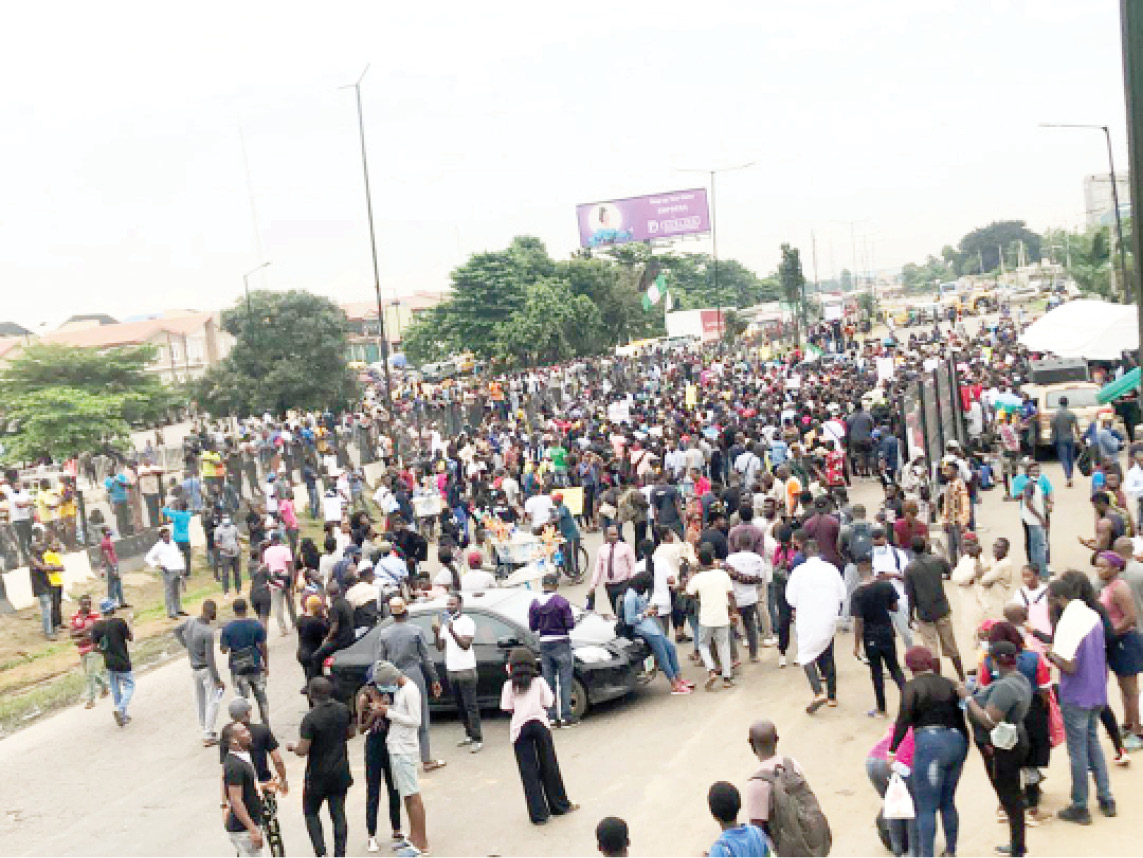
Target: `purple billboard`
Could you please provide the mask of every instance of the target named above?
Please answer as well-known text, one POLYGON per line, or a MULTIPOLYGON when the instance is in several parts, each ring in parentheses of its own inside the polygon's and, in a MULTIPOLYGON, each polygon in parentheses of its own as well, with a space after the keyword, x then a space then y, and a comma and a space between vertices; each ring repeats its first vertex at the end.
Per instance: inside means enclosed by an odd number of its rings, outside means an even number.
POLYGON ((711 231, 706 189, 694 189, 609 201, 577 205, 577 212, 581 246, 593 248, 639 241, 705 233, 711 231))

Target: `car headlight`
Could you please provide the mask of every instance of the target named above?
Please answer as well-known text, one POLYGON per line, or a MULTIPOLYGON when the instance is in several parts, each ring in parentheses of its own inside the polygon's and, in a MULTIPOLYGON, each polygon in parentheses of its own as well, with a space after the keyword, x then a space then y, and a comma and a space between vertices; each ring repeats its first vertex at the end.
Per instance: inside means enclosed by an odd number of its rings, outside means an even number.
POLYGON ((575 657, 582 662, 586 664, 595 664, 610 661, 614 658, 613 653, 604 647, 592 645, 592 646, 577 647, 574 651, 575 657))

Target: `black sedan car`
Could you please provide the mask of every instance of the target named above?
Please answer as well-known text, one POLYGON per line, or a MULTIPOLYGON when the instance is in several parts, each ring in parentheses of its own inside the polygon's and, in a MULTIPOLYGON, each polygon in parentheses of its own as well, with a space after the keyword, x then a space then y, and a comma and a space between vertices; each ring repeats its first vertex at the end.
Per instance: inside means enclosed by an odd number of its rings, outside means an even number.
MULTIPOLYGON (((571 636, 575 658, 572 703, 574 717, 581 718, 592 705, 627 695, 654 676, 653 660, 645 643, 615 636, 614 621, 572 606, 577 622, 571 636)), ((528 629, 528 610, 538 593, 520 587, 465 594, 464 612, 474 620, 478 681, 478 706, 491 709, 499 706, 509 652, 517 646, 527 646, 539 657, 539 638, 528 629)), ((387 619, 348 648, 338 651, 327 661, 323 671, 334 684, 336 698, 352 706, 374 662, 377 636, 393 619, 387 619)), ((409 607, 409 621, 424 631, 443 689, 442 697, 429 700, 433 709, 455 709, 444 666, 444 653, 434 649, 433 621, 447 609, 444 598, 432 601, 412 603, 409 607)))

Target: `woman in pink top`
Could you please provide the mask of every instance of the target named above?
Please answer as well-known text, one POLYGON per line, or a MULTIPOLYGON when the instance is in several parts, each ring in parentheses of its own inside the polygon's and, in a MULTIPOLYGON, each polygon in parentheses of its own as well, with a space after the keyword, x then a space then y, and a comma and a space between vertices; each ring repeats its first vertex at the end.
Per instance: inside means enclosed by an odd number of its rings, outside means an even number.
MULTIPOLYGON (((878 832, 885 846, 896 856, 915 854, 914 848, 919 842, 914 820, 886 820, 880 810, 876 819, 878 832)), ((871 749, 866 760, 867 775, 880 796, 884 798, 893 771, 889 753, 896 725, 890 725, 883 736, 871 749)), ((896 753, 895 761, 911 771, 914 755, 914 730, 909 727, 896 753)), ((903 776, 912 796, 913 792, 911 772, 903 776)))
POLYGON ((534 824, 545 824, 551 815, 562 815, 580 808, 567 798, 549 726, 548 711, 555 703, 553 692, 544 679, 538 676, 535 658, 530 649, 519 647, 510 653, 509 664, 511 678, 504 683, 500 708, 511 713, 510 736, 514 748, 530 818, 534 824))

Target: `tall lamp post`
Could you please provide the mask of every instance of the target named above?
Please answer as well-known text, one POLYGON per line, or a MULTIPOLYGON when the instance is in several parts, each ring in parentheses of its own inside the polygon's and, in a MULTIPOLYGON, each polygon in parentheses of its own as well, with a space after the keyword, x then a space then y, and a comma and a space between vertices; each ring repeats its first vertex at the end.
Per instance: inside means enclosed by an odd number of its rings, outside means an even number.
POLYGON ((394 447, 394 457, 399 458, 399 445, 397 423, 394 413, 388 344, 385 331, 385 311, 380 286, 378 261, 367 159, 360 85, 370 67, 368 64, 356 83, 342 87, 355 89, 357 111, 359 123, 359 133, 370 239, 375 291, 378 313, 378 328, 381 341, 381 356, 384 368, 386 399, 386 411, 389 418, 394 447))
POLYGON ((757 161, 752 161, 741 165, 712 169, 695 169, 679 168, 678 172, 703 173, 709 175, 710 185, 710 203, 714 293, 717 301, 718 325, 721 336, 723 332, 722 307, 723 302, 719 284, 719 263, 717 241, 716 187, 716 174, 742 170, 755 165, 757 161))
POLYGON ((1131 303, 1133 292, 1128 278, 1125 247, 1117 184, 1110 133, 1108 125, 1060 123, 1041 123, 1039 127, 1052 128, 1066 128, 1096 130, 1102 131, 1105 137, 1108 158, 1117 236, 1120 275, 1125 303, 1131 303))
POLYGON ((271 262, 267 261, 243 275, 245 300, 246 304, 247 318, 247 331, 248 335, 253 329, 253 325, 252 306, 250 298, 249 285, 249 277, 253 274, 269 266, 271 262))

